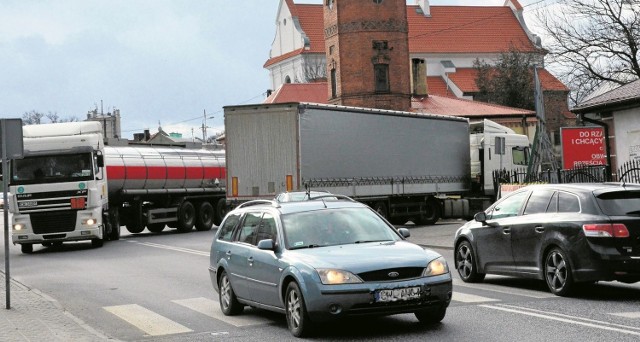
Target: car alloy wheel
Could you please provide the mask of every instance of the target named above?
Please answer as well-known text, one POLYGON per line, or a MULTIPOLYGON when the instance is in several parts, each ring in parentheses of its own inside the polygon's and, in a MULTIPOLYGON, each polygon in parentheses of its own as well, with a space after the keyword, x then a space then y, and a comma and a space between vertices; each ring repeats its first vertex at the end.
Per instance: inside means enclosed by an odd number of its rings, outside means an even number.
POLYGON ((225 271, 223 271, 220 277, 219 286, 219 301, 222 312, 226 315, 234 315, 238 314, 243 311, 243 305, 238 302, 229 280, 229 278, 225 271))
POLYGON ((485 274, 478 272, 476 268, 475 261, 475 256, 472 247, 468 241, 464 241, 459 244, 457 250, 456 249, 455 262, 456 268, 462 280, 466 282, 478 282, 484 279, 485 274))
POLYGON ((572 289, 573 281, 571 273, 571 268, 569 263, 565 256, 565 254, 560 248, 553 248, 546 256, 544 269, 546 282, 549 288, 552 293, 561 296, 565 296, 569 294, 572 289))
POLYGON ((285 304, 287 324, 290 331, 295 337, 302 337, 308 334, 310 322, 307 316, 306 307, 299 287, 296 282, 291 282, 287 287, 285 304))

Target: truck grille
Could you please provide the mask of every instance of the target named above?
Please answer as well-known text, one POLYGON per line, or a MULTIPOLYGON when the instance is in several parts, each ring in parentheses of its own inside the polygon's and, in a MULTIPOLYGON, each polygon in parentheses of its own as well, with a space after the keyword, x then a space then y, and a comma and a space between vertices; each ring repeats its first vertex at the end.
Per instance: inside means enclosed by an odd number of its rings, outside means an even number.
POLYGON ((34 212, 30 214, 31 223, 34 234, 47 234, 74 231, 75 225, 76 223, 77 211, 71 211, 67 210, 64 211, 34 212))
POLYGON ((44 212, 51 213, 62 210, 71 210, 84 209, 88 200, 88 192, 85 188, 81 190, 72 190, 36 193, 16 194, 18 210, 21 214, 32 214, 38 212, 44 212), (72 203, 77 203, 75 208, 72 203))

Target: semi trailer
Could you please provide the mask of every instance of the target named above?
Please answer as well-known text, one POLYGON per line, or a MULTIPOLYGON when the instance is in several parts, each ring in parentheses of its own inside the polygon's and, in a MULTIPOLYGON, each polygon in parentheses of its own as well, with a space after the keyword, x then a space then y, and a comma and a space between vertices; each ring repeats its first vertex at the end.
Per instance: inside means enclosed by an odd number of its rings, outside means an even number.
POLYGON ((223 219, 225 203, 225 160, 223 151, 144 146, 105 146, 101 124, 97 122, 70 122, 23 126, 24 148, 24 159, 13 160, 8 174, 10 185, 9 208, 11 215, 12 240, 14 244, 20 244, 23 253, 32 253, 34 244, 55 245, 67 241, 90 240, 94 246, 101 247, 104 240, 119 240, 121 224, 132 233, 140 233, 146 228, 152 232, 160 232, 168 226, 185 233, 193 229, 208 230, 223 219))
POLYGON ((470 124, 466 118, 395 111, 304 103, 282 103, 232 106, 224 106, 226 138, 227 203, 230 208, 248 200, 272 198, 280 192, 319 190, 349 196, 369 205, 393 223, 402 224, 410 220, 419 224, 432 224, 442 217, 467 217, 487 207, 496 199, 491 172, 498 169, 509 170, 527 165, 529 145, 528 138, 492 121, 470 124))

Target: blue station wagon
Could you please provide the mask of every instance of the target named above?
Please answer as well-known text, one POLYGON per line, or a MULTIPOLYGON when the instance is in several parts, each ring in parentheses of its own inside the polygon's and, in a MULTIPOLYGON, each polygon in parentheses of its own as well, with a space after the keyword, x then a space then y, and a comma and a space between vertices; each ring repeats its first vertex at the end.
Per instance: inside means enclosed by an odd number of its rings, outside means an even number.
POLYGON ((280 203, 275 201, 262 200, 247 202, 228 213, 217 232, 211 246, 209 271, 212 284, 219 295, 220 308, 225 315, 242 314, 245 305, 286 314, 288 327, 292 334, 298 337, 306 335, 314 324, 351 316, 413 313, 421 323, 430 324, 440 322, 444 317, 452 295, 452 281, 447 262, 440 254, 406 241, 410 231, 405 228, 397 229, 367 206, 340 195, 330 195, 305 201, 280 203))

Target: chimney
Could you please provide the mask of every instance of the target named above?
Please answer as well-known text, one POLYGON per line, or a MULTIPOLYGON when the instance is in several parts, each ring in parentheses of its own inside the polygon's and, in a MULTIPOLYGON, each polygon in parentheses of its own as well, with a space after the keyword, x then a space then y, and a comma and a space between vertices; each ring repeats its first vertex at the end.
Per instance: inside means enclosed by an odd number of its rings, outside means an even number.
POLYGON ((427 74, 426 69, 426 64, 424 59, 416 58, 411 59, 411 72, 412 94, 415 96, 427 96, 428 92, 426 78, 427 74))
POLYGON ((145 129, 144 132, 144 139, 145 141, 149 141, 150 139, 150 131, 149 129, 145 129))
POLYGON ((416 0, 416 4, 419 5, 419 6, 422 11, 424 15, 424 16, 429 17, 431 16, 430 11, 430 7, 429 0, 416 0))

